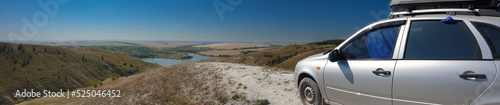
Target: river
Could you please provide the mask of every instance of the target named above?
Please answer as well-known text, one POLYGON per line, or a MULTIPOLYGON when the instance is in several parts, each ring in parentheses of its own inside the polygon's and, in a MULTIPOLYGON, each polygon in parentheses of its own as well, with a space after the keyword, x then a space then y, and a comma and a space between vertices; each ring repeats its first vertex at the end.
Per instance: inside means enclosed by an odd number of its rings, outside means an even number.
POLYGON ((168 66, 179 63, 185 63, 189 62, 198 61, 206 59, 216 58, 218 57, 215 57, 205 56, 193 53, 186 53, 189 55, 194 57, 190 59, 175 59, 159 58, 143 58, 139 59, 142 60, 146 62, 155 63, 166 67, 167 66, 168 66))

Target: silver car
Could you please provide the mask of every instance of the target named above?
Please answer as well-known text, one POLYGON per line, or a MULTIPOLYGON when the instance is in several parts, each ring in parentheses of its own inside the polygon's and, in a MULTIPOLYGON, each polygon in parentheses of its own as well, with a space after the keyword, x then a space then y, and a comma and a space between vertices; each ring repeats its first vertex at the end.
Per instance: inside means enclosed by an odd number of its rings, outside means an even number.
POLYGON ((296 65, 294 77, 303 104, 324 104, 371 105, 452 105, 459 104, 500 105, 500 81, 499 77, 500 61, 500 13, 494 10, 468 9, 430 9, 426 10, 416 10, 409 12, 393 12, 389 19, 379 21, 365 27, 353 35, 337 47, 323 54, 318 54, 304 59, 296 65))

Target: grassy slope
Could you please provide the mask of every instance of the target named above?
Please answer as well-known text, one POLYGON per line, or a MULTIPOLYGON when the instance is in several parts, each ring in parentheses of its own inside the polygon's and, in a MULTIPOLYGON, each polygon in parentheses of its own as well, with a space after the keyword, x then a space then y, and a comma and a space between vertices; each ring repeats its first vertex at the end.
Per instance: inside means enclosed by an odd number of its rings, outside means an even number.
POLYGON ((93 90, 120 90, 122 97, 118 98, 103 97, 85 98, 77 98, 73 97, 69 99, 63 98, 40 98, 21 103, 21 105, 57 104, 114 104, 118 105, 135 104, 161 104, 184 105, 192 105, 207 104, 212 105, 224 103, 220 101, 228 101, 227 96, 223 87, 220 82, 222 78, 213 70, 207 70, 194 67, 189 62, 184 64, 179 64, 146 71, 139 74, 126 77, 122 77, 115 80, 108 79, 103 82, 103 85, 98 86, 97 88, 93 87, 80 88, 80 89, 93 90), (222 100, 218 97, 226 97, 222 100))
POLYGON ((46 90, 72 89, 94 85, 107 78, 130 75, 143 71, 149 68, 157 67, 157 65, 141 61, 124 53, 108 51, 95 48, 85 48, 72 50, 56 47, 37 45, 23 45, 22 49, 18 50, 19 44, 4 43, 0 43, 0 104, 9 104, 17 100, 22 99, 26 100, 26 98, 14 98, 12 94, 19 89, 34 89, 35 91, 46 90), (6 48, 3 47, 5 44, 6 48))
POLYGON ((224 62, 241 63, 251 65, 259 66, 276 67, 281 68, 286 70, 290 70, 290 71, 294 69, 297 62, 311 55, 312 55, 324 52, 331 49, 335 47, 335 45, 321 45, 307 44, 304 44, 300 45, 289 45, 287 46, 274 49, 257 52, 248 54, 241 55, 237 55, 233 57, 220 58, 207 60, 205 61, 217 61, 224 62))
POLYGON ((312 55, 319 54, 327 51, 335 47, 345 40, 337 39, 335 40, 328 40, 319 42, 315 42, 306 44, 299 44, 289 45, 269 50, 252 53, 248 54, 238 55, 232 57, 219 58, 206 60, 204 61, 215 61, 224 62, 239 63, 257 66, 275 67, 290 71, 294 70, 296 64, 301 60, 312 55))

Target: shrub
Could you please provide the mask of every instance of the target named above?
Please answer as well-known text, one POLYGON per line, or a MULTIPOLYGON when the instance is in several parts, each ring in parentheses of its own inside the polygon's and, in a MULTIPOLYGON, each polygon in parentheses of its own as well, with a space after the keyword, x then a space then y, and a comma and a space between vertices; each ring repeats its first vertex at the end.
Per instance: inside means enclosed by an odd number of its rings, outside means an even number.
POLYGON ((228 96, 227 98, 225 95, 221 95, 217 97, 217 100, 221 103, 225 104, 228 100, 228 96))
POLYGON ((267 99, 263 99, 263 100, 258 99, 258 101, 257 99, 253 105, 269 105, 270 103, 267 99))
POLYGON ((269 58, 274 56, 272 55, 267 54, 265 55, 264 56, 264 57, 268 57, 269 58))
POLYGON ((18 45, 18 51, 24 50, 23 49, 22 43, 18 45))
POLYGON ((241 98, 236 94, 232 96, 232 99, 235 100, 241 98))
POLYGON ((25 101, 26 100, 20 99, 18 100, 17 100, 13 103, 16 104, 21 103, 25 101))

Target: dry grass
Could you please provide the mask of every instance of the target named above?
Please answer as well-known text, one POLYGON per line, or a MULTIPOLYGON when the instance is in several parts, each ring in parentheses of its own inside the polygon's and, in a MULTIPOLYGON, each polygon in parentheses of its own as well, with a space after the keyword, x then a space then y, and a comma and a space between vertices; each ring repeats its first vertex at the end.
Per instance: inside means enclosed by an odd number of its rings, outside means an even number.
POLYGON ((115 104, 119 105, 126 104, 171 104, 176 105, 197 104, 220 104, 220 101, 217 101, 217 98, 227 96, 224 89, 220 87, 223 85, 218 85, 219 78, 214 71, 201 69, 192 67, 192 64, 179 64, 163 68, 152 69, 145 72, 127 77, 123 77, 113 81, 109 79, 103 82, 104 85, 101 85, 96 88, 92 87, 82 88, 83 89, 105 90, 112 89, 121 90, 121 97, 117 98, 104 98, 100 97, 92 98, 70 98, 69 100, 65 98, 40 98, 22 103, 20 105, 57 104, 115 104))
POLYGON ((236 49, 234 48, 238 49, 242 48, 257 47, 271 47, 268 45, 260 44, 256 44, 240 43, 217 43, 213 44, 202 45, 192 46, 195 47, 207 47, 217 49, 236 49))
POLYGON ((204 61, 215 62, 226 62, 246 64, 251 65, 258 66, 273 67, 277 67, 283 70, 288 71, 293 71, 294 68, 296 63, 304 58, 305 58, 312 55, 322 53, 326 51, 335 47, 335 45, 312 45, 304 44, 302 45, 290 45, 283 47, 267 50, 248 54, 236 55, 232 57, 224 57, 213 59, 204 60, 204 61))
POLYGON ((128 43, 138 44, 146 47, 161 48, 168 48, 177 47, 191 45, 196 44, 198 43, 191 43, 175 42, 169 42, 165 43, 161 42, 136 42, 128 41, 128 43))
POLYGON ((35 91, 48 90, 70 89, 91 86, 107 78, 130 75, 138 73, 151 68, 158 67, 154 64, 145 62, 130 56, 126 53, 109 51, 95 48, 68 49, 57 47, 37 45, 22 44, 18 44, 8 43, 0 43, 0 49, 7 47, 8 51, 0 50, 0 104, 11 104, 21 99, 25 100, 28 98, 17 98, 12 95, 16 90, 23 89, 34 89, 35 91))
POLYGON ((215 50, 207 51, 199 52, 199 54, 208 55, 206 56, 214 55, 212 56, 225 55, 231 55, 229 56, 241 54, 242 51, 261 51, 266 50, 271 48, 260 48, 258 49, 252 49, 236 50, 215 50))
POLYGON ((323 53, 329 50, 330 49, 317 49, 319 50, 315 50, 299 54, 286 60, 279 64, 274 66, 275 67, 286 69, 292 71, 294 70, 296 65, 298 62, 299 61, 303 59, 312 55, 323 53))

